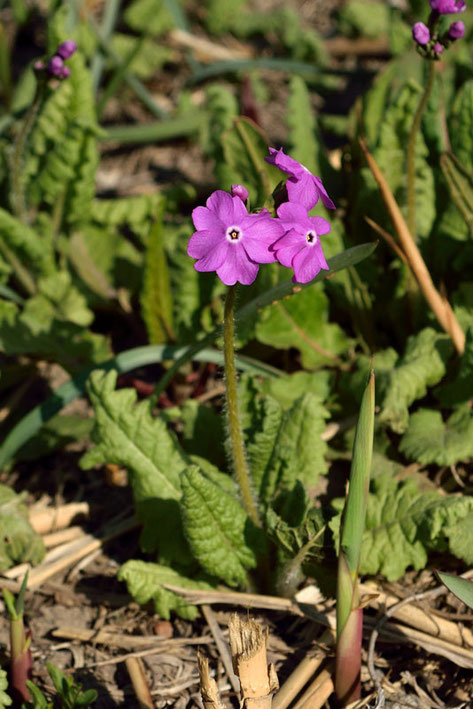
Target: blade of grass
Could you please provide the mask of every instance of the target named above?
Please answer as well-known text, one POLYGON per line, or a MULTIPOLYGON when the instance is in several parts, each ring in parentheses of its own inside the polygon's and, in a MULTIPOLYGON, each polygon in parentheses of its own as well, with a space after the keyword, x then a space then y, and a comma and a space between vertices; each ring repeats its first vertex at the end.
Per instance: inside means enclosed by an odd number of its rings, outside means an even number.
POLYGON ((116 69, 107 85, 102 92, 100 99, 97 105, 97 114, 99 121, 109 100, 116 92, 126 76, 132 63, 142 48, 145 40, 145 36, 144 34, 136 41, 135 45, 122 64, 116 69))
MULTIPOLYGON (((95 369, 102 369, 108 371, 115 368, 119 373, 125 373, 137 368, 179 358, 188 348, 165 345, 151 345, 132 349, 122 353, 98 366, 90 367, 84 370, 72 380, 59 387, 53 395, 43 403, 35 408, 19 421, 6 437, 0 449, 0 469, 12 458, 22 445, 38 432, 42 425, 60 411, 65 406, 76 398, 83 395, 86 389, 85 384, 91 372, 95 369)), ((279 370, 247 357, 236 357, 237 366, 243 371, 255 371, 264 376, 281 376, 279 370)), ((192 358, 197 361, 216 363, 223 366, 223 354, 217 350, 209 349, 203 349, 192 358)))
POLYGON ((186 137, 198 133, 204 122, 206 115, 202 112, 196 111, 191 114, 156 122, 141 125, 119 126, 112 127, 105 130, 105 134, 102 140, 107 141, 115 141, 125 143, 144 143, 164 141, 171 139, 186 137))
POLYGON ((470 580, 456 576, 452 574, 437 571, 435 572, 439 579, 447 588, 453 594, 461 601, 470 608, 473 608, 473 582, 470 580))
MULTIPOLYGON (((100 29, 100 35, 106 42, 110 37, 116 24, 121 4, 121 0, 107 0, 105 4, 104 12, 100 29)), ((104 58, 102 53, 97 52, 94 57, 91 66, 91 71, 94 93, 96 93, 100 85, 104 64, 104 58)))

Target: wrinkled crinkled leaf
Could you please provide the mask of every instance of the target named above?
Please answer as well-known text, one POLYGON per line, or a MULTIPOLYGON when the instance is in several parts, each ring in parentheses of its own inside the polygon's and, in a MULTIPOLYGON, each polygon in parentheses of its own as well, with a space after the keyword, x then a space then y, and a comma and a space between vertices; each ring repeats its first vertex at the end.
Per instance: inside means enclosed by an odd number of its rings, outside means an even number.
POLYGON ((0 484, 0 571, 4 571, 16 564, 27 562, 37 564, 43 559, 45 552, 44 544, 40 536, 34 531, 29 522, 27 508, 21 497, 7 486, 0 484))
POLYGON ((443 406, 449 407, 453 407, 466 402, 473 398, 473 327, 469 327, 466 334, 465 350, 461 358, 456 376, 454 380, 445 384, 436 392, 436 396, 443 406))
MULTIPOLYGON (((390 475, 384 475, 374 479, 368 500, 365 532, 363 538, 360 570, 361 574, 383 574, 388 580, 393 581, 401 577, 409 566, 420 569, 425 567, 429 550, 456 553, 464 559, 456 542, 458 526, 470 518, 473 510, 473 497, 444 496, 435 491, 420 492, 417 482, 411 479, 401 482, 397 481, 390 475)), ((338 546, 340 515, 336 515, 329 523, 338 546)), ((341 508, 343 501, 337 500, 337 507, 341 508)))
POLYGON ((11 706, 12 702, 11 697, 7 694, 6 690, 8 690, 8 682, 7 673, 4 669, 0 669, 0 709, 11 706))
POLYGON ((191 466, 184 471, 182 477, 183 494, 181 504, 183 522, 186 535, 194 555, 207 573, 221 579, 231 586, 247 584, 246 570, 256 566, 255 552, 248 546, 247 537, 249 521, 247 515, 235 496, 231 496, 217 484, 204 476, 197 467, 191 466))
POLYGON ((408 459, 417 461, 422 464, 453 465, 459 461, 468 459, 473 456, 473 418, 469 404, 465 404, 451 415, 446 422, 443 421, 441 412, 437 410, 421 408, 410 417, 408 428, 399 445, 399 449, 408 459))
POLYGON ((270 396, 276 400, 284 410, 289 409, 297 399, 305 393, 311 393, 324 401, 330 396, 332 375, 329 370, 322 370, 312 373, 301 371, 277 378, 267 378, 261 381, 259 385, 262 393, 270 396))
POLYGON ((152 551, 157 548, 162 559, 178 558, 182 564, 189 557, 182 533, 178 501, 181 496, 180 474, 189 462, 175 438, 161 418, 152 416, 148 400, 138 403, 135 389, 115 390, 117 374, 114 370, 107 374, 99 370, 92 373, 88 383, 88 392, 95 411, 95 425, 91 435, 92 440, 96 445, 81 458, 81 466, 86 469, 98 464, 112 463, 126 467, 129 472, 138 518, 144 525, 141 543, 145 551, 152 551))
POLYGON ((189 620, 194 620, 198 614, 197 607, 188 603, 181 597, 162 586, 166 584, 189 589, 207 589, 212 588, 208 583, 187 578, 176 571, 166 566, 138 560, 131 560, 122 565, 118 573, 118 579, 126 582, 129 592, 139 604, 144 604, 151 600, 153 601, 157 612, 163 619, 169 619, 171 612, 174 611, 183 618, 189 620))
POLYGON ((280 301, 264 309, 260 315, 256 328, 257 339, 262 342, 283 349, 294 347, 301 351, 302 365, 307 369, 315 369, 322 365, 337 362, 338 356, 349 348, 351 343, 341 328, 337 324, 328 322, 328 300, 321 285, 315 285, 309 289, 302 291, 289 299, 280 301))
POLYGON ((179 417, 183 424, 182 441, 183 446, 188 453, 196 455, 208 460, 218 467, 224 467, 226 460, 224 446, 225 434, 223 417, 213 407, 204 405, 193 399, 187 399, 181 408, 179 417))

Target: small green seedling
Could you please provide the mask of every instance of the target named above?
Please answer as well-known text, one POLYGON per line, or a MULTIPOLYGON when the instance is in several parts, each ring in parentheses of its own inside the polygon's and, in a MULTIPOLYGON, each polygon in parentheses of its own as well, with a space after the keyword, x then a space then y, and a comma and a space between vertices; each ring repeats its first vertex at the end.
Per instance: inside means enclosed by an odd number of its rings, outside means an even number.
MULTIPOLYGON (((82 693, 82 685, 74 680, 71 676, 67 676, 57 667, 51 663, 47 663, 47 669, 50 677, 56 690, 62 709, 78 709, 92 704, 97 698, 97 693, 95 689, 90 689, 82 693)), ((53 703, 48 702, 42 693, 31 681, 27 681, 28 689, 30 690, 32 701, 23 705, 23 709, 50 709, 53 705, 53 703)))

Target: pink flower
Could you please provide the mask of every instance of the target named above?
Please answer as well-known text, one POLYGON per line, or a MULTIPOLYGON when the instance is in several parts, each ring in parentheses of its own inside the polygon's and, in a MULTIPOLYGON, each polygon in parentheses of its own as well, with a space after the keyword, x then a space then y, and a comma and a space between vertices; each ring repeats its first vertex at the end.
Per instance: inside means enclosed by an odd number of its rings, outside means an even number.
POLYGON ((444 46, 438 42, 434 44, 433 48, 435 53, 438 55, 442 54, 444 50, 444 46))
POLYGON ((303 165, 283 152, 282 147, 278 150, 269 147, 270 157, 264 158, 267 162, 274 165, 289 176, 286 185, 288 195, 290 202, 296 202, 304 206, 308 210, 312 209, 320 198, 325 206, 331 209, 335 209, 335 205, 328 195, 322 183, 320 177, 314 175, 303 165))
POLYGON ((233 197, 236 196, 240 197, 241 200, 246 203, 247 200, 249 195, 247 188, 243 185, 237 184, 231 186, 231 194, 233 197))
POLYGON ((191 236, 187 250, 188 256, 198 259, 195 265, 196 270, 204 272, 215 271, 225 285, 234 285, 237 281, 248 286, 256 279, 260 263, 268 263, 276 261, 275 253, 270 250, 271 245, 284 234, 284 228, 279 220, 271 218, 266 210, 259 214, 248 214, 246 207, 240 197, 231 195, 221 190, 216 190, 208 199, 205 207, 199 206, 193 210, 192 217, 197 231, 191 236))
POLYGON ((423 22, 418 22, 413 25, 412 30, 413 39, 415 40, 417 44, 422 45, 427 45, 430 40, 430 32, 428 28, 423 22))
POLYGON ((455 14, 464 11, 466 7, 466 3, 465 0, 430 0, 430 5, 431 9, 441 14, 455 14))
POLYGON ((319 236, 330 232, 330 223, 321 217, 309 217, 304 206, 297 203, 287 202, 280 205, 277 211, 279 219, 283 225, 286 233, 272 245, 272 249, 276 254, 277 260, 283 265, 294 269, 293 282, 305 283, 309 282, 318 274, 321 269, 330 270, 323 254, 319 236))
POLYGON ((450 26, 448 31, 448 35, 450 39, 454 40, 459 39, 463 37, 465 33, 465 24, 461 21, 454 21, 450 26))

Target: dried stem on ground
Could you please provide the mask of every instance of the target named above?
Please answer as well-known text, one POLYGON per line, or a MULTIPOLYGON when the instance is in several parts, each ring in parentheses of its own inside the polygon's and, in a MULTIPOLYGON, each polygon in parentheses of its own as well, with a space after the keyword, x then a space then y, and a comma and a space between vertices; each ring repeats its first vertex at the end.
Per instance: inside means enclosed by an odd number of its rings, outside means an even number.
POLYGON ((210 675, 208 658, 199 651, 197 653, 197 659, 200 682, 200 688, 204 709, 225 709, 225 705, 221 701, 217 683, 210 675))
POLYGON ((125 662, 140 708, 141 709, 154 709, 154 704, 146 678, 143 663, 140 658, 130 657, 125 662))
POLYGON ((39 534, 45 534, 68 527, 72 521, 79 517, 88 518, 90 510, 89 502, 77 502, 63 505, 59 507, 53 507, 33 506, 29 512, 29 520, 35 531, 39 534))
POLYGON ((266 657, 267 635, 267 630, 263 630, 254 620, 242 620, 237 614, 233 614, 229 622, 230 640, 234 669, 240 680, 241 690, 242 709, 271 709, 272 703, 272 696, 278 687, 278 680, 273 664, 268 665, 266 657))
POLYGON ((405 255, 408 265, 415 277, 424 296, 441 326, 450 336, 458 353, 462 355, 465 348, 465 335, 449 303, 437 290, 432 280, 429 272, 398 205, 384 176, 379 169, 374 159, 367 149, 364 141, 360 139, 360 145, 363 151, 369 167, 377 183, 386 207, 396 230, 401 247, 405 255))

